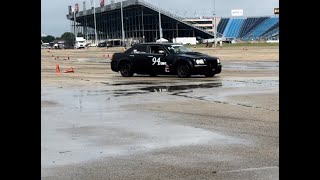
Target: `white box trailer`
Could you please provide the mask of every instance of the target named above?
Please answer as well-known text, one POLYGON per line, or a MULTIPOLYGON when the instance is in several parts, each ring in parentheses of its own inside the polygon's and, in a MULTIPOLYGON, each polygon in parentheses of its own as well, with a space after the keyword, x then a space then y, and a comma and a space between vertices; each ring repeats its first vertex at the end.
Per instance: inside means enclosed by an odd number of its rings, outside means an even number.
MULTIPOLYGON (((202 42, 204 44, 208 42, 209 43, 213 43, 215 39, 213 38, 209 38, 211 39, 203 39, 202 42)), ((218 37, 217 39, 216 37, 216 42, 219 43, 221 41, 225 42, 226 40, 227 42, 226 38, 224 38, 218 37)))
POLYGON ((196 37, 176 37, 178 38, 173 38, 173 43, 177 43, 185 45, 186 44, 195 45, 197 44, 196 37))
POLYGON ((267 40, 266 43, 279 43, 279 40, 267 40))

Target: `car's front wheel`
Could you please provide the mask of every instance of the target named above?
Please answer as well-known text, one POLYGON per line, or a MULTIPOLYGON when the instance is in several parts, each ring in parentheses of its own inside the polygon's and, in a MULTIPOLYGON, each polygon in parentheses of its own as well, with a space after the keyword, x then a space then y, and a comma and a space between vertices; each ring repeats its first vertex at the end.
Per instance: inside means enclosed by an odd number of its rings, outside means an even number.
POLYGON ((153 77, 157 77, 157 74, 155 73, 150 73, 150 76, 153 77))
POLYGON ((181 63, 183 64, 179 64, 177 68, 177 73, 179 78, 187 78, 191 76, 191 67, 186 63, 181 63))
POLYGON ((120 72, 123 77, 132 77, 134 73, 133 70, 132 65, 128 62, 123 62, 125 63, 121 63, 120 66, 120 72))

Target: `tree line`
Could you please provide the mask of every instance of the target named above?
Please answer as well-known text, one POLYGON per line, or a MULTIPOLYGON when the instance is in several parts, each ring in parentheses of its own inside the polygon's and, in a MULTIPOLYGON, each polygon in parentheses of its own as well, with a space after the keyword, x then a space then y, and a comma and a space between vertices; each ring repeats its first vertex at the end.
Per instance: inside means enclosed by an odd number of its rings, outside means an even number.
MULTIPOLYGON (((62 34, 61 37, 55 37, 51 35, 46 35, 48 36, 41 37, 42 42, 45 43, 49 43, 54 41, 55 40, 63 40, 65 43, 65 45, 73 45, 75 41, 75 35, 73 33, 69 32, 66 32, 62 34)), ((83 37, 83 34, 78 32, 77 37, 83 37)))

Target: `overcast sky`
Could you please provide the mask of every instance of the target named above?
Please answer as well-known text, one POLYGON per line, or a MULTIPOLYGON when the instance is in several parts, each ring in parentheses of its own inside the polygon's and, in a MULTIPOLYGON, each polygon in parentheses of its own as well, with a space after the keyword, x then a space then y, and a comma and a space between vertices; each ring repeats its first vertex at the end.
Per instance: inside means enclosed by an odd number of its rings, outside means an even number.
MULTIPOLYGON (((176 14, 180 16, 186 16, 190 17, 197 16, 208 16, 212 14, 214 7, 214 1, 215 1, 215 8, 217 16, 221 16, 226 17, 231 16, 231 9, 244 9, 244 16, 266 16, 273 15, 273 8, 279 7, 279 0, 148 0, 144 0, 154 4, 158 6, 160 1, 160 7, 176 14)), ((41 32, 46 35, 61 36, 65 32, 70 32, 70 21, 67 20, 66 15, 68 12, 68 6, 70 5, 74 6, 75 2, 79 3, 80 11, 81 11, 83 7, 83 1, 86 1, 87 10, 90 6, 91 0, 41 0, 41 32)), ((111 0, 105 0, 105 4, 109 4, 111 0)), ((98 7, 100 0, 95 0, 98 7)), ((119 2, 121 0, 114 0, 115 2, 119 2)))

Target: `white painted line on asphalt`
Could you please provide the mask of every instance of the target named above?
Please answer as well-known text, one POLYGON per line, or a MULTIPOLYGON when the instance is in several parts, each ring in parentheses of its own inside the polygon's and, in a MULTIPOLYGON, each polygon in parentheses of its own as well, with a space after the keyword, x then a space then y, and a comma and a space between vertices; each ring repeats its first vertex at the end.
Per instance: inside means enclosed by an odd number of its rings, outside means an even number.
POLYGON ((253 168, 242 169, 234 170, 226 171, 216 172, 219 173, 231 173, 235 172, 250 171, 262 170, 273 169, 277 169, 280 167, 276 166, 272 166, 274 167, 267 167, 253 168))

